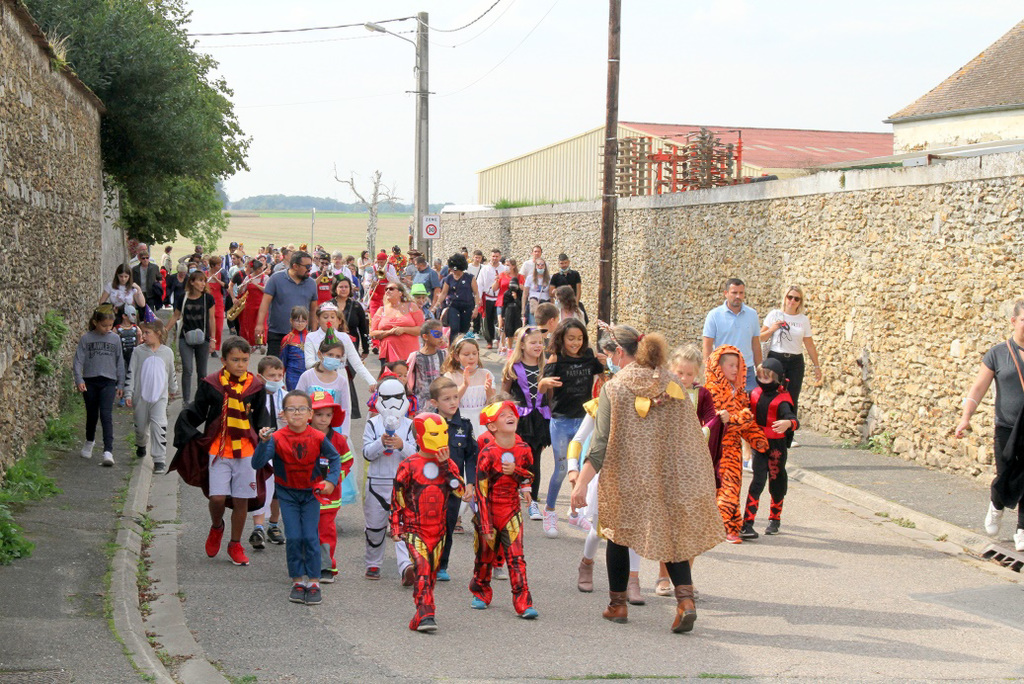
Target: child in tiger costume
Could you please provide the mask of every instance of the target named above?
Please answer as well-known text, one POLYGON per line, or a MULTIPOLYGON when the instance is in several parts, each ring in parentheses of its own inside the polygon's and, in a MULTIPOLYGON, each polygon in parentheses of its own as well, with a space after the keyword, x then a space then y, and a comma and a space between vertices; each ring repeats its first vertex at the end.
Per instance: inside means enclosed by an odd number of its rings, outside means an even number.
POLYGON ((713 396, 716 411, 726 411, 721 416, 724 426, 722 438, 722 452, 719 470, 721 481, 717 494, 717 503, 724 522, 727 542, 738 544, 743 542, 739 534, 742 526, 740 499, 742 484, 742 460, 741 439, 745 439, 755 452, 767 452, 768 444, 763 432, 756 423, 750 408, 750 400, 745 388, 746 369, 742 354, 735 346, 723 345, 713 351, 707 361, 705 387, 713 396))

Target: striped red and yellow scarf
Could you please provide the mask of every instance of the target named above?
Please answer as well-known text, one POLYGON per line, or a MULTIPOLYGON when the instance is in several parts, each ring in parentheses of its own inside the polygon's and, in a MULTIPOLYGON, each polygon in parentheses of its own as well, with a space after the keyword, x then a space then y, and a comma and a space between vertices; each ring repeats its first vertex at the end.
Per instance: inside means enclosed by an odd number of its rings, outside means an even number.
POLYGON ((248 372, 239 378, 230 374, 225 368, 219 376, 221 385, 224 389, 224 400, 222 410, 222 420, 220 445, 222 450, 226 444, 230 443, 233 458, 243 458, 242 444, 250 429, 250 424, 243 399, 242 394, 251 382, 252 375, 248 372))

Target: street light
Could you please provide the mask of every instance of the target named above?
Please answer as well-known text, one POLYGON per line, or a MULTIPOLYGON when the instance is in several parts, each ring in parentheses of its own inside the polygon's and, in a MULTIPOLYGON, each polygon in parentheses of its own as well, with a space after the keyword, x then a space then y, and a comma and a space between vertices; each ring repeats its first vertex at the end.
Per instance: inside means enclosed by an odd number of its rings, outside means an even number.
MULTIPOLYGON (((420 12, 417 16, 417 40, 413 41, 389 30, 378 24, 368 22, 363 25, 369 31, 391 35, 412 44, 416 49, 416 82, 415 139, 414 240, 416 246, 421 248, 421 234, 423 218, 428 212, 429 207, 428 196, 428 155, 429 151, 428 138, 429 128, 428 91, 428 43, 427 39, 428 13, 420 12)), ((432 258, 432 241, 427 241, 421 250, 425 252, 429 263, 432 258)))

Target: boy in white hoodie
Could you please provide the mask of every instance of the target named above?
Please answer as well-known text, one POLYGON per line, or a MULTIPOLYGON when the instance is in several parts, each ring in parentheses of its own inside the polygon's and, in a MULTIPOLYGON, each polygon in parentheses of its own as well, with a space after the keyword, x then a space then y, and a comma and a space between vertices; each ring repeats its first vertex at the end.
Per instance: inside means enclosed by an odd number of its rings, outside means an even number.
POLYGON ((178 393, 177 379, 174 370, 174 359, 172 350, 164 344, 165 329, 161 320, 139 323, 141 344, 133 351, 126 375, 125 404, 133 409, 136 440, 136 457, 143 458, 146 454, 147 438, 150 445, 150 454, 153 460, 153 471, 158 474, 166 472, 167 414, 169 396, 178 393))

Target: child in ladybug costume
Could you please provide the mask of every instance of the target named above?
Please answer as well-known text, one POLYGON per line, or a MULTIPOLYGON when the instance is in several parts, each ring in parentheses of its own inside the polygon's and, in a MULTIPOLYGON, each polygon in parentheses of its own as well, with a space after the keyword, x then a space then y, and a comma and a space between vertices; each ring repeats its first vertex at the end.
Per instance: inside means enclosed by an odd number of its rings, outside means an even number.
POLYGON ((418 452, 402 461, 395 476, 391 507, 390 523, 392 539, 396 542, 405 542, 415 574, 413 587, 416 612, 408 625, 411 630, 426 632, 437 631, 433 592, 446 532, 446 514, 449 495, 464 496, 465 487, 457 466, 449 457, 448 426, 444 418, 437 413, 419 413, 413 422, 418 452))
POLYGON ((320 514, 318 527, 321 555, 321 572, 320 579, 322 583, 333 583, 338 572, 335 557, 337 542, 337 527, 336 520, 341 504, 341 483, 348 475, 352 467, 353 457, 345 436, 337 430, 343 425, 345 413, 330 390, 317 389, 311 392, 312 410, 310 425, 318 431, 323 433, 340 454, 341 472, 338 485, 330 495, 317 492, 316 497, 320 505, 320 514))
POLYGON ((768 442, 767 451, 753 451, 753 477, 749 485, 743 525, 739 536, 744 539, 756 539, 759 535, 754 529, 754 523, 759 505, 759 500, 767 480, 771 501, 769 522, 764 534, 769 535, 779 534, 782 505, 788 488, 788 479, 786 468, 788 438, 798 427, 793 400, 785 387, 785 378, 783 364, 778 359, 768 358, 760 367, 757 376, 758 387, 751 392, 750 407, 768 442))
POLYGON ((499 554, 503 554, 507 564, 515 612, 523 619, 535 619, 538 615, 528 588, 523 548, 523 521, 520 502, 520 495, 529 503, 531 499, 532 468, 533 458, 531 449, 516 433, 519 417, 517 405, 510 401, 488 405, 480 412, 481 425, 487 429, 492 440, 482 441, 477 463, 476 498, 478 511, 474 519, 476 560, 470 590, 473 594, 472 608, 487 609, 492 599, 491 581, 493 568, 499 554))

